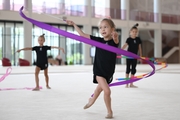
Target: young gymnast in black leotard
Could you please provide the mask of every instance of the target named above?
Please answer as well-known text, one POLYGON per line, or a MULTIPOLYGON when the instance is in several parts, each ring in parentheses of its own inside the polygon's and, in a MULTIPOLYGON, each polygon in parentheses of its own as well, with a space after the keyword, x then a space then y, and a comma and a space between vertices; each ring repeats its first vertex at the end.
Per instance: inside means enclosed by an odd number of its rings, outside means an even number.
POLYGON ((64 49, 59 47, 51 46, 45 46, 43 45, 45 41, 44 34, 40 36, 39 36, 38 40, 39 46, 29 47, 18 50, 17 52, 20 52, 22 50, 31 50, 36 52, 37 60, 36 62, 35 75, 36 86, 33 90, 33 91, 37 91, 41 90, 39 88, 39 76, 38 78, 40 70, 44 70, 45 79, 46 81, 46 85, 47 89, 51 89, 49 85, 48 67, 48 61, 47 54, 47 50, 52 50, 50 49, 55 48, 63 51, 64 54, 64 49))
MULTIPOLYGON (((98 84, 94 93, 93 97, 89 99, 89 101, 84 107, 84 109, 86 109, 92 106, 95 102, 98 97, 103 90, 104 92, 104 100, 106 105, 107 111, 108 114, 107 114, 106 118, 113 118, 113 112, 111 106, 111 99, 110 94, 111 96, 111 91, 108 85, 108 84, 112 82, 112 80, 115 68, 116 58, 116 54, 100 48, 96 48, 95 57, 93 67, 93 75, 94 73, 93 81, 94 83, 98 83, 98 84)), ((105 18, 100 22, 99 29, 100 34, 104 37, 100 38, 102 37, 96 37, 85 33, 72 21, 66 20, 67 24, 69 25, 73 25, 76 30, 79 34, 79 35, 93 40, 108 45, 116 47, 118 47, 119 41, 117 32, 115 31, 115 27, 114 23, 111 19, 107 19, 105 18)))
MULTIPOLYGON (((128 45, 128 50, 126 50, 135 54, 138 54, 138 50, 141 57, 142 55, 141 43, 142 43, 140 38, 138 36, 137 38, 138 31, 138 27, 137 29, 138 24, 136 24, 131 28, 130 32, 130 36, 131 37, 127 38, 126 42, 123 46, 122 49, 125 49, 128 45)), ((137 59, 128 59, 127 57, 126 62, 126 78, 129 78, 129 74, 131 71, 131 75, 130 78, 131 78, 135 75, 136 71, 137 59)), ((127 83, 126 86, 127 88, 130 87, 136 88, 138 87, 132 84, 134 83, 130 83, 129 87, 128 85, 127 83)))

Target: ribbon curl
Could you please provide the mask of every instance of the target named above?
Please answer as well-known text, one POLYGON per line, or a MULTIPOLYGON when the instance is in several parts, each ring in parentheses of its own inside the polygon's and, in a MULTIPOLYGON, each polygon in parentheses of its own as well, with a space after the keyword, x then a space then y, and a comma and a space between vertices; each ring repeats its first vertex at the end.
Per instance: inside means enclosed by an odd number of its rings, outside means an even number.
MULTIPOLYGON (((20 16, 24 18, 24 19, 37 26, 48 31, 53 32, 66 37, 77 40, 84 43, 95 46, 102 49, 113 52, 117 54, 131 57, 137 59, 143 59, 137 55, 126 51, 115 47, 106 45, 92 40, 87 38, 82 37, 71 33, 69 33, 65 31, 54 27, 49 25, 33 19, 27 17, 23 14, 22 9, 23 11, 23 6, 22 6, 19 11, 20 16)), ((141 79, 143 78, 135 78, 136 79, 132 79, 127 81, 117 82, 109 84, 110 87, 115 86, 126 84, 137 81, 141 79)), ((152 67, 152 71, 146 74, 146 76, 142 77, 144 78, 149 77, 155 73, 155 67, 153 63, 148 60, 144 60, 152 67)))
POLYGON ((11 67, 10 67, 6 69, 6 73, 0 78, 0 82, 1 82, 11 73, 12 69, 11 67))
MULTIPOLYGON (((25 87, 23 88, 0 88, 0 91, 15 90, 33 90, 35 88, 25 87)), ((6 69, 6 73, 0 78, 0 82, 3 82, 1 81, 5 80, 6 77, 9 76, 10 72, 11 74, 12 68, 10 67, 6 69)), ((41 85, 39 88, 42 89, 41 85)))
MULTIPOLYGON (((167 67, 168 66, 167 63, 163 62, 157 62, 159 61, 154 58, 141 57, 143 61, 145 60, 149 60, 150 61, 156 65, 161 65, 161 67, 160 68, 155 70, 156 72, 162 69, 167 67)), ((121 80, 129 80, 137 78, 142 78, 148 74, 147 72, 146 74, 144 74, 132 77, 133 78, 117 78, 115 79, 120 81, 121 80)), ((130 59, 134 59, 134 58, 126 56, 117 56, 117 58, 121 58, 130 59)))

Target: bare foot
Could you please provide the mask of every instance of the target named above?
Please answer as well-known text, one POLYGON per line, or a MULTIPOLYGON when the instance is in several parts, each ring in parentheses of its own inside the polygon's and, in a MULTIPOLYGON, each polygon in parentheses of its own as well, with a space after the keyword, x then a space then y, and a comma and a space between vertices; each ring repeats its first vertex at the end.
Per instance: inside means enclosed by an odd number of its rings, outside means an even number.
POLYGON ((47 89, 51 89, 51 87, 47 86, 46 87, 47 89))
POLYGON ((39 87, 35 87, 32 91, 39 91, 40 90, 39 87))
POLYGON ((108 119, 112 119, 113 118, 113 114, 112 113, 108 113, 106 117, 104 118, 108 119))
POLYGON ((89 102, 84 106, 84 109, 87 109, 93 105, 92 100, 92 98, 89 98, 89 102))
POLYGON ((138 88, 138 87, 134 85, 130 85, 130 88, 138 88))
POLYGON ((128 88, 128 85, 126 85, 125 88, 128 88))

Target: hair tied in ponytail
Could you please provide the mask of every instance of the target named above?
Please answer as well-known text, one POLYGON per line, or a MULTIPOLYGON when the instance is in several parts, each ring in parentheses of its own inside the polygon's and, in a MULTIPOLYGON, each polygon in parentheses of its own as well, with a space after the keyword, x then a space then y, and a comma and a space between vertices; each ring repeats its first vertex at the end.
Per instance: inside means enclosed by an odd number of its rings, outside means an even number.
POLYGON ((140 25, 137 23, 132 27, 138 27, 140 25))

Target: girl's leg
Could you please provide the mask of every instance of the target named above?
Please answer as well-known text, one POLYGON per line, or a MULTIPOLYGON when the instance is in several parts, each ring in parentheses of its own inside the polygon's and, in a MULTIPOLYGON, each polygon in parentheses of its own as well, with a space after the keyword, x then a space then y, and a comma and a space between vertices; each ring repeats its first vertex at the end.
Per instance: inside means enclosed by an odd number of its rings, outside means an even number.
POLYGON ((96 78, 98 82, 98 84, 104 92, 104 99, 107 110, 107 114, 108 113, 106 117, 107 118, 113 118, 113 114, 111 106, 111 99, 110 94, 111 96, 111 91, 105 79, 105 78, 98 76, 96 76, 96 78))
POLYGON ((35 77, 36 87, 32 90, 35 91, 39 91, 40 90, 39 87, 39 77, 38 77, 40 70, 40 68, 36 66, 35 71, 35 77))
MULTIPOLYGON (((131 60, 130 59, 126 59, 126 79, 130 78, 129 77, 129 74, 131 70, 130 68, 131 62, 131 60)), ((126 88, 128 88, 128 85, 130 84, 126 84, 126 88)))
POLYGON ((95 88, 94 95, 90 98, 89 99, 88 105, 87 103, 84 107, 84 109, 86 109, 92 106, 102 91, 102 87, 101 89, 100 85, 97 85, 96 90, 95 88))
MULTIPOLYGON (((136 86, 132 83, 130 83, 130 87, 133 88, 139 88, 136 86)), ((133 76, 135 75, 131 74, 131 78, 135 77, 133 76)))
MULTIPOLYGON (((129 74, 126 73, 126 78, 128 81, 129 78, 129 74)), ((126 84, 126 88, 128 88, 128 84, 126 84)))
POLYGON ((47 89, 51 89, 49 86, 49 78, 48 73, 48 69, 47 67, 44 71, 44 73, 46 84, 47 89))
MULTIPOLYGON (((132 78, 133 78, 136 72, 137 60, 138 59, 133 59, 132 64, 131 79, 132 78)), ((130 87, 136 88, 138 87, 132 84, 134 83, 130 83, 130 87)))

